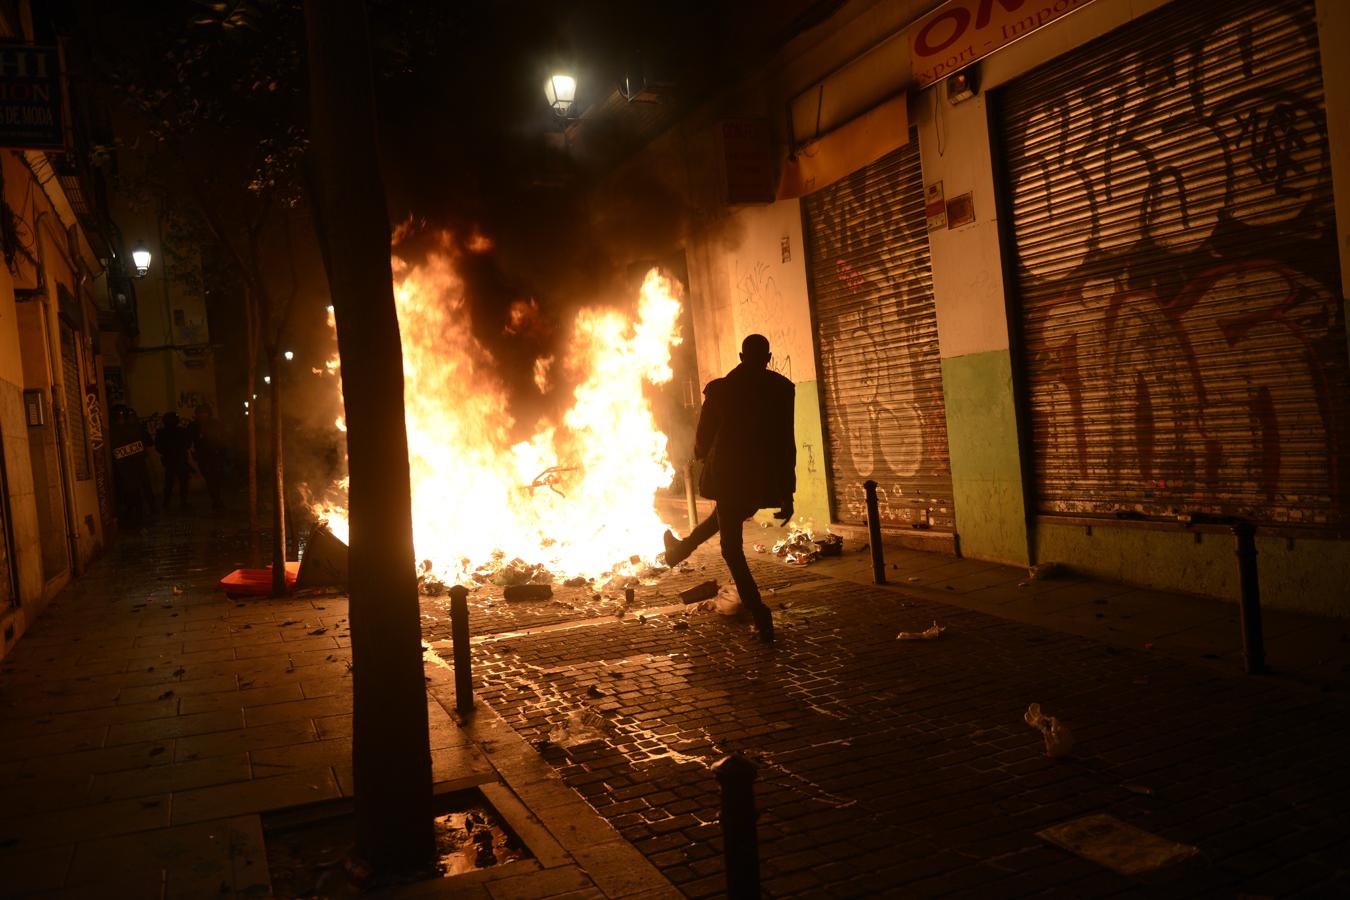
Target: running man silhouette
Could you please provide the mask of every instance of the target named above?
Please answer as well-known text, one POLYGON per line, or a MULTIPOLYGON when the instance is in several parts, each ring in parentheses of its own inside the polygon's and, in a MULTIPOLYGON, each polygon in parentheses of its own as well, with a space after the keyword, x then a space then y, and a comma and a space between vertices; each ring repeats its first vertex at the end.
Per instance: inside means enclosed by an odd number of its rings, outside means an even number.
POLYGON ((724 377, 711 381, 704 390, 705 397, 696 432, 695 457, 704 463, 700 486, 701 495, 717 503, 713 513, 680 541, 669 530, 664 534, 666 564, 674 567, 716 532, 720 532, 721 552, 743 603, 753 617, 761 642, 773 643, 773 621, 751 573, 744 553, 743 522, 761 508, 777 509, 773 516, 786 522, 792 518, 795 487, 794 385, 785 377, 767 368, 772 356, 768 339, 753 333, 743 340, 739 364, 724 377))

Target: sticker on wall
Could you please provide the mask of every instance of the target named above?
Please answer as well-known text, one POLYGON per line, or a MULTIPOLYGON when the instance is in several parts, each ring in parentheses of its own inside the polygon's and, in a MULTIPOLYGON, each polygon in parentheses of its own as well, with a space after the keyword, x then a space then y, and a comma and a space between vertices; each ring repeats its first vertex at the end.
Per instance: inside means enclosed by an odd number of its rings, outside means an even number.
POLYGON ((791 261, 791 255, 790 238, 787 234, 780 238, 780 254, 782 263, 787 263, 791 261))
POLYGON ((972 192, 966 192, 947 202, 945 214, 948 228, 953 229, 975 222, 975 214, 973 206, 972 192))
POLYGON ((925 187, 925 210, 928 232, 936 231, 947 227, 947 210, 944 200, 943 185, 940 180, 925 187))

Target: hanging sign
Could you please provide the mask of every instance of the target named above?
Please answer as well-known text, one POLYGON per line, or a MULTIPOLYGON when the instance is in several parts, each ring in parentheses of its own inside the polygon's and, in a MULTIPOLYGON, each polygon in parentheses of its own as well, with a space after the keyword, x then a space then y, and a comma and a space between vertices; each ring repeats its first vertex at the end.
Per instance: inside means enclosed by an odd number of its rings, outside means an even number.
POLYGON ((920 87, 925 87, 957 71, 975 61, 1087 4, 1091 0, 951 0, 912 24, 908 30, 913 78, 920 87))
POLYGON ((59 151, 65 149, 60 56, 57 47, 0 44, 0 148, 59 151))

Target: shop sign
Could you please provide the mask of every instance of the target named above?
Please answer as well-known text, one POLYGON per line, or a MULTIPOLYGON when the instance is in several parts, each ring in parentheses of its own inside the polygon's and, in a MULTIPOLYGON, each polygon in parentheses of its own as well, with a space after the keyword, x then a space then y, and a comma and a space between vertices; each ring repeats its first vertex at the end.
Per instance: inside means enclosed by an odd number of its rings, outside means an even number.
POLYGON ((63 150, 65 144, 60 57, 57 47, 0 44, 0 147, 16 149, 63 150))
POLYGON ((908 30, 913 78, 920 87, 925 87, 961 69, 975 61, 1087 4, 1091 0, 951 0, 916 22, 908 30))

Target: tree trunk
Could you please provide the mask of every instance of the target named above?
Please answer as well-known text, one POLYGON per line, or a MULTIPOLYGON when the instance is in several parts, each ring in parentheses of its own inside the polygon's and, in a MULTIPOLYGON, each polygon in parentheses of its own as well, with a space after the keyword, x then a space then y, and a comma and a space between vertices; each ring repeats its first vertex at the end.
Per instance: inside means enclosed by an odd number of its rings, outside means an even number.
POLYGON ((283 453, 282 409, 282 368, 279 364, 280 354, 273 353, 267 365, 272 372, 270 397, 271 441, 273 477, 272 556, 272 597, 280 597, 286 595, 286 516, 283 453))
POLYGON ((378 166, 373 90, 365 9, 361 0, 306 0, 312 152, 317 222, 335 312, 347 426, 350 523, 349 573, 354 705, 353 759, 358 846, 380 879, 429 868, 434 860, 429 739, 413 544, 407 437, 405 432, 401 343, 393 295, 388 213, 378 166))

